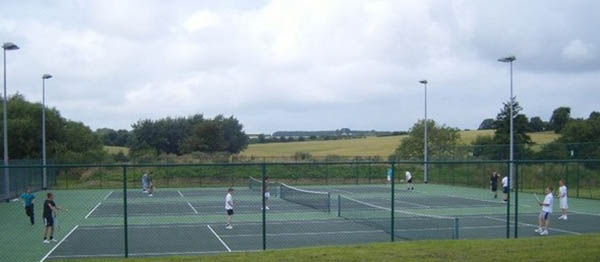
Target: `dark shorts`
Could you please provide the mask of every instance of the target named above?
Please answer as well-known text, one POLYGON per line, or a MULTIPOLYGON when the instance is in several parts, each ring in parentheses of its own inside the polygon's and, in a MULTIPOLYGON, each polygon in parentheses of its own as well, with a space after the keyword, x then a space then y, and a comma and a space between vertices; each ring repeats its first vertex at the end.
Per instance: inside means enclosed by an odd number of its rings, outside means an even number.
POLYGON ((229 215, 230 216, 234 214, 234 213, 233 209, 228 209, 227 211, 226 209, 227 215, 229 215))
POLYGON ((491 190, 494 192, 498 191, 497 190, 497 185, 493 184, 491 186, 491 190))
POLYGON ((33 204, 25 207, 26 215, 30 217, 34 215, 34 206, 33 204))
POLYGON ((44 219, 44 223, 46 227, 50 227, 54 226, 54 218, 52 216, 48 216, 43 218, 44 219))
POLYGON ((508 190, 509 192, 508 188, 509 187, 503 187, 503 193, 508 194, 508 190))
POLYGON ((412 183, 412 179, 411 177, 408 181, 407 179, 407 183, 412 183))
POLYGON ((548 220, 549 216, 550 213, 542 211, 539 216, 540 219, 544 220, 548 220))

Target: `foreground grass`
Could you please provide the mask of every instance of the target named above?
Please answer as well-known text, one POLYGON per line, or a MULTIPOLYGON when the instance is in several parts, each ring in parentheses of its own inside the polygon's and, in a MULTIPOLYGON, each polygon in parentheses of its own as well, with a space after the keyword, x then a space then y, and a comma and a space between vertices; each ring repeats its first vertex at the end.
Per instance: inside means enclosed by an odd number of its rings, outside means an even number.
POLYGON ((170 257, 127 259, 99 259, 67 260, 63 261, 108 262, 139 262, 143 261, 188 262, 200 262, 204 261, 219 262, 235 262, 250 261, 273 262, 295 262, 336 261, 404 261, 418 261, 422 262, 445 261, 509 261, 513 262, 522 261, 600 261, 600 233, 591 235, 546 237, 502 240, 419 241, 400 243, 386 243, 340 247, 322 247, 248 253, 227 254, 210 256, 188 257, 170 257))

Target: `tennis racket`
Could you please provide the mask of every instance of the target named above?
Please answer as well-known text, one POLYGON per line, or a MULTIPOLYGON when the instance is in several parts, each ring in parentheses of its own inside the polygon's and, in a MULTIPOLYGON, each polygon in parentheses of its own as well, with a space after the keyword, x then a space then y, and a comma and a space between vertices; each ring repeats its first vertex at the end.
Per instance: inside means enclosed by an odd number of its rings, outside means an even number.
POLYGON ((534 193, 534 196, 537 201, 538 204, 541 204, 542 203, 540 199, 536 193, 534 193))

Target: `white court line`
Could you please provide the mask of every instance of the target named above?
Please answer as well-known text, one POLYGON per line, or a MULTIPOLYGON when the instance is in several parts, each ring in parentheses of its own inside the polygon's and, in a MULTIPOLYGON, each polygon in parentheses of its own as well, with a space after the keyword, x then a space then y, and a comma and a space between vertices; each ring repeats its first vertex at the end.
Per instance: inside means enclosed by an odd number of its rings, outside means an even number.
POLYGON ((80 226, 78 225, 76 225, 73 229, 58 242, 57 245, 54 246, 40 261, 40 262, 44 262, 53 251, 66 239, 80 226))
POLYGON ((221 238, 212 228, 210 225, 207 225, 207 226, 209 229, 215 236, 223 245, 227 250, 229 252, 231 252, 231 249, 229 247, 221 238))
POLYGON ((179 194, 187 203, 194 212, 196 214, 198 214, 198 212, 193 206, 184 196, 180 190, 177 190, 177 191, 179 194))
POLYGON ((104 198, 104 200, 106 200, 111 196, 114 191, 110 191, 104 198))
MULTIPOLYGON (((129 253, 130 256, 156 256, 173 255, 177 255, 210 254, 216 254, 223 253, 223 251, 189 251, 185 252, 156 252, 134 253, 129 253)), ((95 254, 91 255, 67 255, 49 256, 49 258, 82 258, 105 257, 123 257, 123 254, 95 254)), ((243 250, 231 251, 232 253, 253 252, 259 252, 263 250, 248 249, 250 250, 243 250)))
POLYGON ((88 218, 101 204, 101 202, 99 202, 85 217, 85 219, 89 219, 88 218))
MULTIPOLYGON (((576 235, 582 235, 582 233, 560 229, 551 227, 547 230, 553 231, 571 234, 576 235)), ((499 221, 506 222, 506 219, 503 219, 486 216, 486 218, 493 220, 499 221)), ((536 225, 525 223, 520 222, 517 224, 532 227, 538 227, 538 225, 536 225)), ((514 224, 514 222, 509 222, 512 224, 514 224)))
POLYGON ((587 215, 596 216, 600 216, 600 214, 593 213, 583 212, 571 210, 568 210, 568 212, 578 214, 587 215))

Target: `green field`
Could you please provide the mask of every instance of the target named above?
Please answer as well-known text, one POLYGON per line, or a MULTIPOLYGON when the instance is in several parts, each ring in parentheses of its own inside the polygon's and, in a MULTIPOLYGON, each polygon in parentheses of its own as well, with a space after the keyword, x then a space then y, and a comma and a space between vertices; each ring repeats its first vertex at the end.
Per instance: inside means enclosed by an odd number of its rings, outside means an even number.
POLYGON ((108 152, 110 154, 115 155, 119 153, 119 152, 123 152, 123 154, 128 155, 129 153, 129 149, 128 147, 110 146, 104 146, 104 151, 108 152))
MULTIPOLYGON (((391 136, 387 137, 369 137, 361 139, 330 140, 326 141, 293 142, 285 143, 252 144, 245 150, 241 154, 247 156, 262 157, 292 156, 297 152, 306 152, 316 156, 338 155, 343 156, 380 156, 385 158, 392 154, 401 141, 405 136, 391 136)), ((493 135, 494 130, 473 130, 471 131, 461 131, 461 144, 469 144, 475 140, 477 136, 488 135, 493 135)), ((554 141, 559 135, 549 132, 529 133, 534 142, 538 144, 545 144, 554 141)))
POLYGON ((474 240, 448 241, 419 241, 404 243, 388 243, 348 246, 342 247, 322 247, 248 253, 227 254, 212 256, 143 258, 135 259, 130 258, 67 260, 62 261, 74 261, 97 262, 101 261, 114 262, 126 262, 157 261, 173 262, 212 261, 217 262, 252 261, 272 262, 289 261, 297 262, 332 261, 432 261, 524 261, 600 261, 600 234, 592 235, 547 237, 505 240, 474 240))

